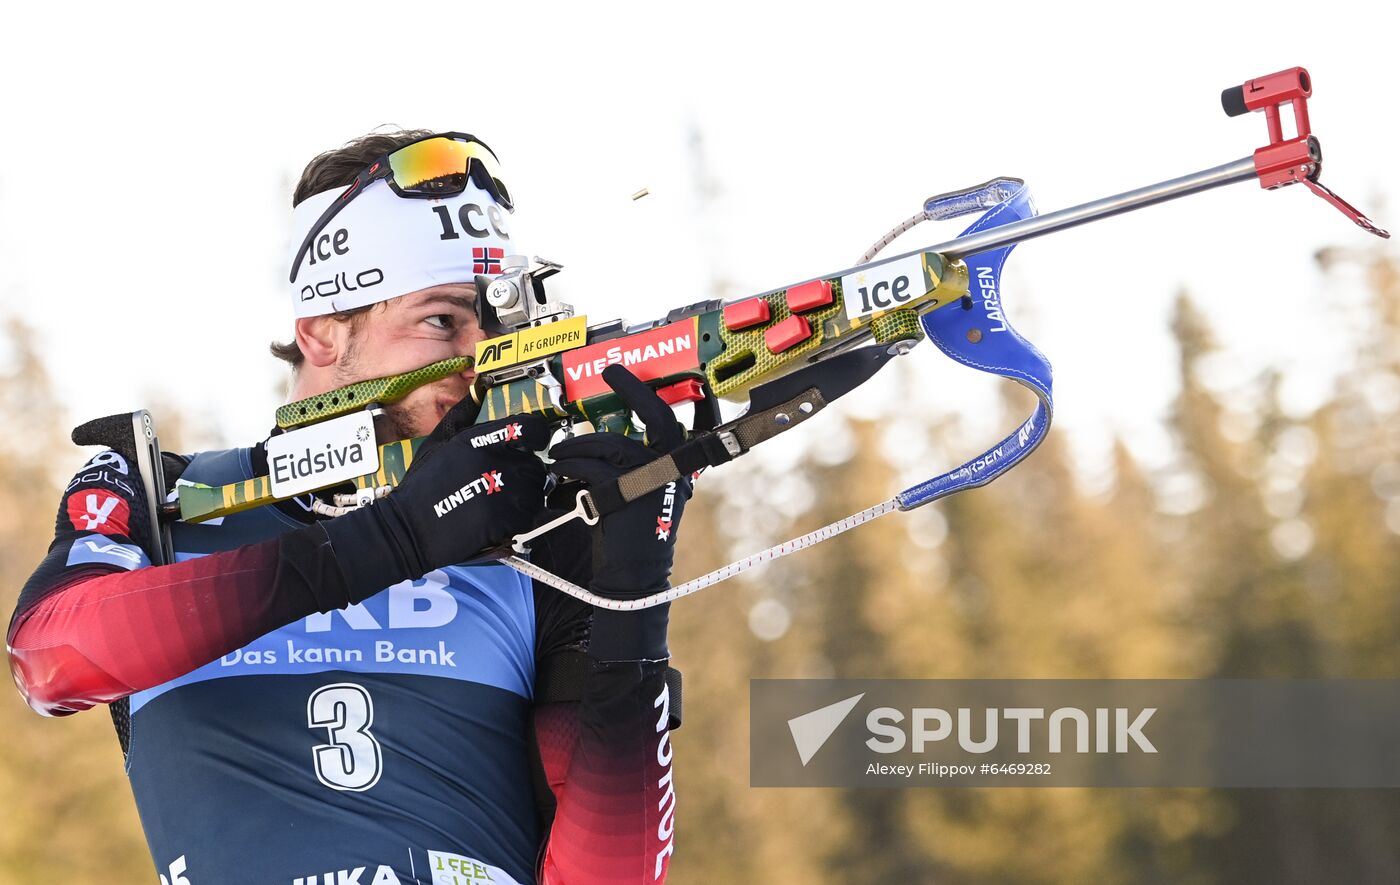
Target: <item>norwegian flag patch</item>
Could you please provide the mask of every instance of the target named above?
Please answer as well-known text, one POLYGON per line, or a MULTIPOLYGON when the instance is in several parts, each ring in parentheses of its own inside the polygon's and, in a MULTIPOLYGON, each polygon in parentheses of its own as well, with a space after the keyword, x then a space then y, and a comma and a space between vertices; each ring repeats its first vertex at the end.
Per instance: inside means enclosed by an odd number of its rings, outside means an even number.
POLYGON ((502 273, 501 263, 504 257, 504 249, 497 247, 473 247, 472 251, 473 257, 473 274, 493 275, 502 273))

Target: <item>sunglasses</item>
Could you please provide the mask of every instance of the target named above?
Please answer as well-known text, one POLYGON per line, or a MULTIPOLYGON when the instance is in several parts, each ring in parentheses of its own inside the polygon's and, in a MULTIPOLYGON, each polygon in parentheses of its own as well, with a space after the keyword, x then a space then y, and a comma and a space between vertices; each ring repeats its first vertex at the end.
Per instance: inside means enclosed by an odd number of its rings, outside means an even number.
POLYGON ((470 180, 508 210, 514 208, 509 193, 503 181, 498 160, 487 145, 468 133, 447 132, 428 136, 400 147, 380 158, 359 174, 351 185, 329 205, 307 234, 293 261, 289 281, 295 283, 301 265, 317 237, 344 207, 374 181, 383 179, 398 196, 406 198, 437 199, 462 193, 470 180))

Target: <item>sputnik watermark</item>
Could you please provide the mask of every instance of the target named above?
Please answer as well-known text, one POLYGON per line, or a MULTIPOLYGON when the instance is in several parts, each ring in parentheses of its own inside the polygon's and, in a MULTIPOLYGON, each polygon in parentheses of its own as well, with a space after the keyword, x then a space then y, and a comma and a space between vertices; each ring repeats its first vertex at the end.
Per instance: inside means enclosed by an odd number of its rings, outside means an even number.
MULTIPOLYGON (((1094 737, 1092 753, 1128 752, 1130 743, 1142 752, 1157 753, 1156 749, 1143 733, 1143 727, 1157 710, 1150 707, 1138 711, 1129 722, 1129 708, 1099 708, 1089 711, 1074 707, 1060 707, 1049 714, 1047 729, 1037 730, 1037 745, 1042 739, 1049 753, 1061 752, 1066 732, 1070 732, 1077 752, 1089 752, 1090 735, 1094 737)), ((865 745, 876 753, 897 753, 909 746, 916 752, 923 752, 929 744, 950 739, 954 730, 954 716, 942 708, 915 708, 910 712, 908 739, 902 725, 906 719, 905 712, 891 707, 880 707, 867 714, 866 725, 873 735, 865 745)), ((956 743, 965 752, 980 754, 996 751, 1002 731, 998 726, 1002 718, 1015 721, 1016 751, 1022 753, 1032 752, 1032 724, 1047 719, 1045 708, 987 708, 982 711, 981 738, 975 738, 974 710, 964 707, 956 710, 956 743)))
POLYGON ((1391 751, 1400 741, 1400 681, 1346 680, 754 680, 751 684, 751 782, 756 786, 1067 786, 1400 787, 1400 755, 1391 751))

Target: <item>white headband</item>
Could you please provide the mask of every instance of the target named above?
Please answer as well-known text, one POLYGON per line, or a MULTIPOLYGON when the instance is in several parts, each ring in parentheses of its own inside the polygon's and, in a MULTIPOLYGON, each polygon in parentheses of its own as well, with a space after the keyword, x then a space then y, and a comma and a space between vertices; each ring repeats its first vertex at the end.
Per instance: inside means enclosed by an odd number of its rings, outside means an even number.
MULTIPOLYGON (((381 179, 356 196, 319 232, 289 289, 296 317, 311 317, 365 306, 441 284, 471 282, 476 274, 498 275, 504 255, 521 254, 511 241, 511 213, 471 181, 463 193, 442 199, 401 198, 381 179)), ((336 188, 310 197, 294 208, 291 257, 293 261, 307 233, 344 188, 336 188)))

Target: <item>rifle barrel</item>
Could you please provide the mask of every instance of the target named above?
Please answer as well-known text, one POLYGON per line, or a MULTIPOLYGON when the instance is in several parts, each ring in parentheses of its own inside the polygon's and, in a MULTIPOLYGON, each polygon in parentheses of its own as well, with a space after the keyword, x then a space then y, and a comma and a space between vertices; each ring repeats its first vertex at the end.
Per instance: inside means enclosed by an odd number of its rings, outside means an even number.
POLYGON ((1051 213, 997 227, 919 250, 937 252, 951 259, 959 259, 1159 203, 1241 181, 1257 179, 1254 158, 1250 156, 1234 162, 1051 213))
POLYGON ((1058 211, 1007 224, 935 245, 893 255, 884 255, 852 267, 728 302, 732 304, 774 294, 807 282, 844 276, 861 269, 870 269, 928 252, 938 253, 952 261, 1073 227, 1229 184, 1258 178, 1254 158, 1250 156, 1234 162, 1058 211))

